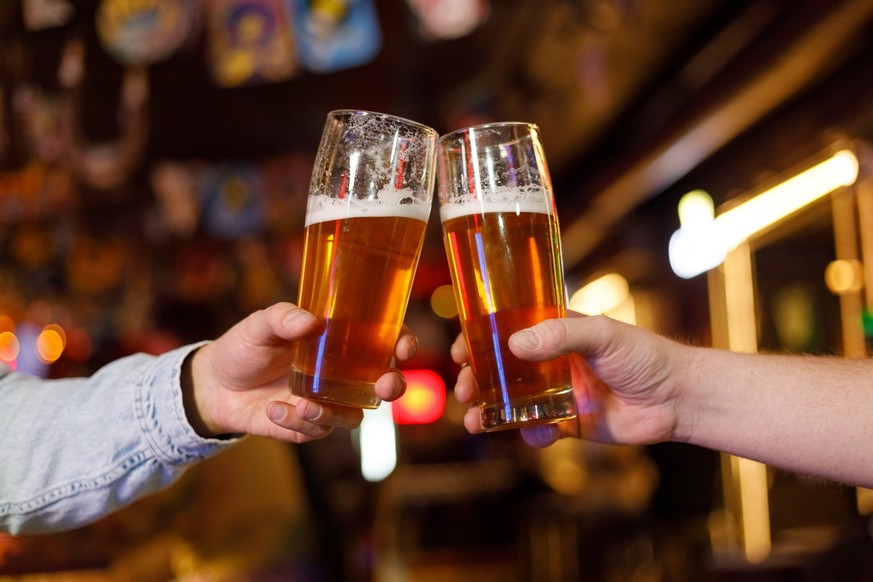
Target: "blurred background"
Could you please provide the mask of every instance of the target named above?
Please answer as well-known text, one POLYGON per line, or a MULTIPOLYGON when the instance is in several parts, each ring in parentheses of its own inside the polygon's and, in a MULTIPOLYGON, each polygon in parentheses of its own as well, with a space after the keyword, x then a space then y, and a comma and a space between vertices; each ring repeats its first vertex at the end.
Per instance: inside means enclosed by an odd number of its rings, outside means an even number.
MULTIPOLYGON (((690 342, 743 351, 788 351, 868 357, 873 326, 873 205, 869 141, 873 136, 873 3, 867 0, 37 0, 0 1, 0 360, 43 378, 89 374, 108 361, 135 352, 155 353, 217 335, 244 315, 278 300, 295 300, 308 182, 325 115, 334 108, 372 109, 415 119, 442 132, 485 121, 524 120, 540 125, 557 198, 572 309, 605 314, 690 342), (728 241, 711 236, 723 224, 728 241)), ((298 447, 253 439, 191 470, 178 485, 84 529, 62 534, 15 538, 0 534, 0 580, 532 580, 536 581, 873 580, 869 492, 813 480, 692 446, 615 447, 568 440, 540 452, 526 447, 514 432, 469 436, 461 425, 463 410, 450 396, 456 372, 447 350, 459 329, 437 220, 432 219, 406 320, 422 341, 418 355, 406 365, 411 383, 407 397, 367 418, 362 428, 298 447)))

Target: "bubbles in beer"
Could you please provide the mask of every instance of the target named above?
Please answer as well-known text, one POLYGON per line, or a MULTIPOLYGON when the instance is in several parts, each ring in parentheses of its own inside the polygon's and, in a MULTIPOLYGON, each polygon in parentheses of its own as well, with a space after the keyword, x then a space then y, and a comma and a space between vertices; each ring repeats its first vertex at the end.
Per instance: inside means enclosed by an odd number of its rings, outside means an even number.
POLYGON ((431 209, 431 204, 423 202, 414 197, 409 189, 388 189, 380 190, 374 199, 337 198, 323 195, 310 195, 308 199, 308 206, 306 218, 306 226, 327 221, 363 217, 406 217, 426 222, 431 209))

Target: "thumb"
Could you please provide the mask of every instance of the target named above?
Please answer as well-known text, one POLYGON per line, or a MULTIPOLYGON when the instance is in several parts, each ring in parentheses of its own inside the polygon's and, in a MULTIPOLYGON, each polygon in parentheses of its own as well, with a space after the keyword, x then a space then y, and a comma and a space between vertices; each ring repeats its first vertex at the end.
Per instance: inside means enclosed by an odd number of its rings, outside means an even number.
POLYGON ((509 339, 510 350, 518 357, 530 361, 542 361, 552 359, 562 355, 574 352, 586 357, 598 356, 606 348, 617 331, 616 322, 604 316, 588 316, 569 311, 567 317, 547 320, 513 334, 509 339))
POLYGON ((317 327, 317 319, 311 313, 288 302, 281 302, 270 306, 263 310, 252 314, 246 319, 247 329, 246 335, 255 343, 273 343, 277 338, 283 340, 296 340, 309 334, 317 327))

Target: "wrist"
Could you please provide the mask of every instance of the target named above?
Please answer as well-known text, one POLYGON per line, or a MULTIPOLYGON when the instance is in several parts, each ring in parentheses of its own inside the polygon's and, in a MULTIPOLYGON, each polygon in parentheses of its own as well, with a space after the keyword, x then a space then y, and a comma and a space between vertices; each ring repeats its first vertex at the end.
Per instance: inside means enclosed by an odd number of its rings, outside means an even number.
POLYGON ((699 420, 702 398, 699 393, 705 381, 697 379, 705 366, 702 358, 705 354, 705 348, 684 345, 677 351, 671 376, 673 384, 672 388, 674 417, 674 429, 673 440, 679 442, 694 443, 695 428, 699 420))
POLYGON ((203 348, 197 348, 189 353, 183 361, 181 369, 180 382, 183 404, 187 420, 194 431, 200 436, 206 438, 215 438, 220 434, 207 419, 206 409, 202 392, 202 380, 195 372, 195 360, 203 348))

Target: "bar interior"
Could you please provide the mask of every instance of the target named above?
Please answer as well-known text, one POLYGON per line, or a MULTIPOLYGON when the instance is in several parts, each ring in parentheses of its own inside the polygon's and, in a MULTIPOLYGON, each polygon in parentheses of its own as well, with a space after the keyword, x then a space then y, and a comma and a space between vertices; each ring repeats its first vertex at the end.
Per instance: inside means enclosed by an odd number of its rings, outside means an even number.
MULTIPOLYGON (((788 352, 868 358, 873 342, 873 65, 873 1, 853 0, 5 0, 0 5, 0 362, 41 378, 86 377, 114 359, 140 352, 155 354, 217 336, 247 314, 279 301, 296 301, 308 187, 325 115, 334 108, 379 111, 422 122, 441 133, 496 120, 537 123, 548 159, 560 224, 570 310, 605 315, 690 343, 743 352, 788 352)), ((0 581, 196 580, 531 581, 866 580, 873 570, 873 493, 688 444, 606 445, 567 437, 542 450, 526 445, 516 430, 470 435, 462 423, 466 409, 452 394, 459 368, 448 355, 460 327, 436 210, 430 220, 404 323, 420 338, 417 356, 401 365, 409 384, 402 399, 366 413, 361 427, 298 446, 253 436, 193 467, 173 486, 80 529, 44 535, 0 535, 0 581)))

